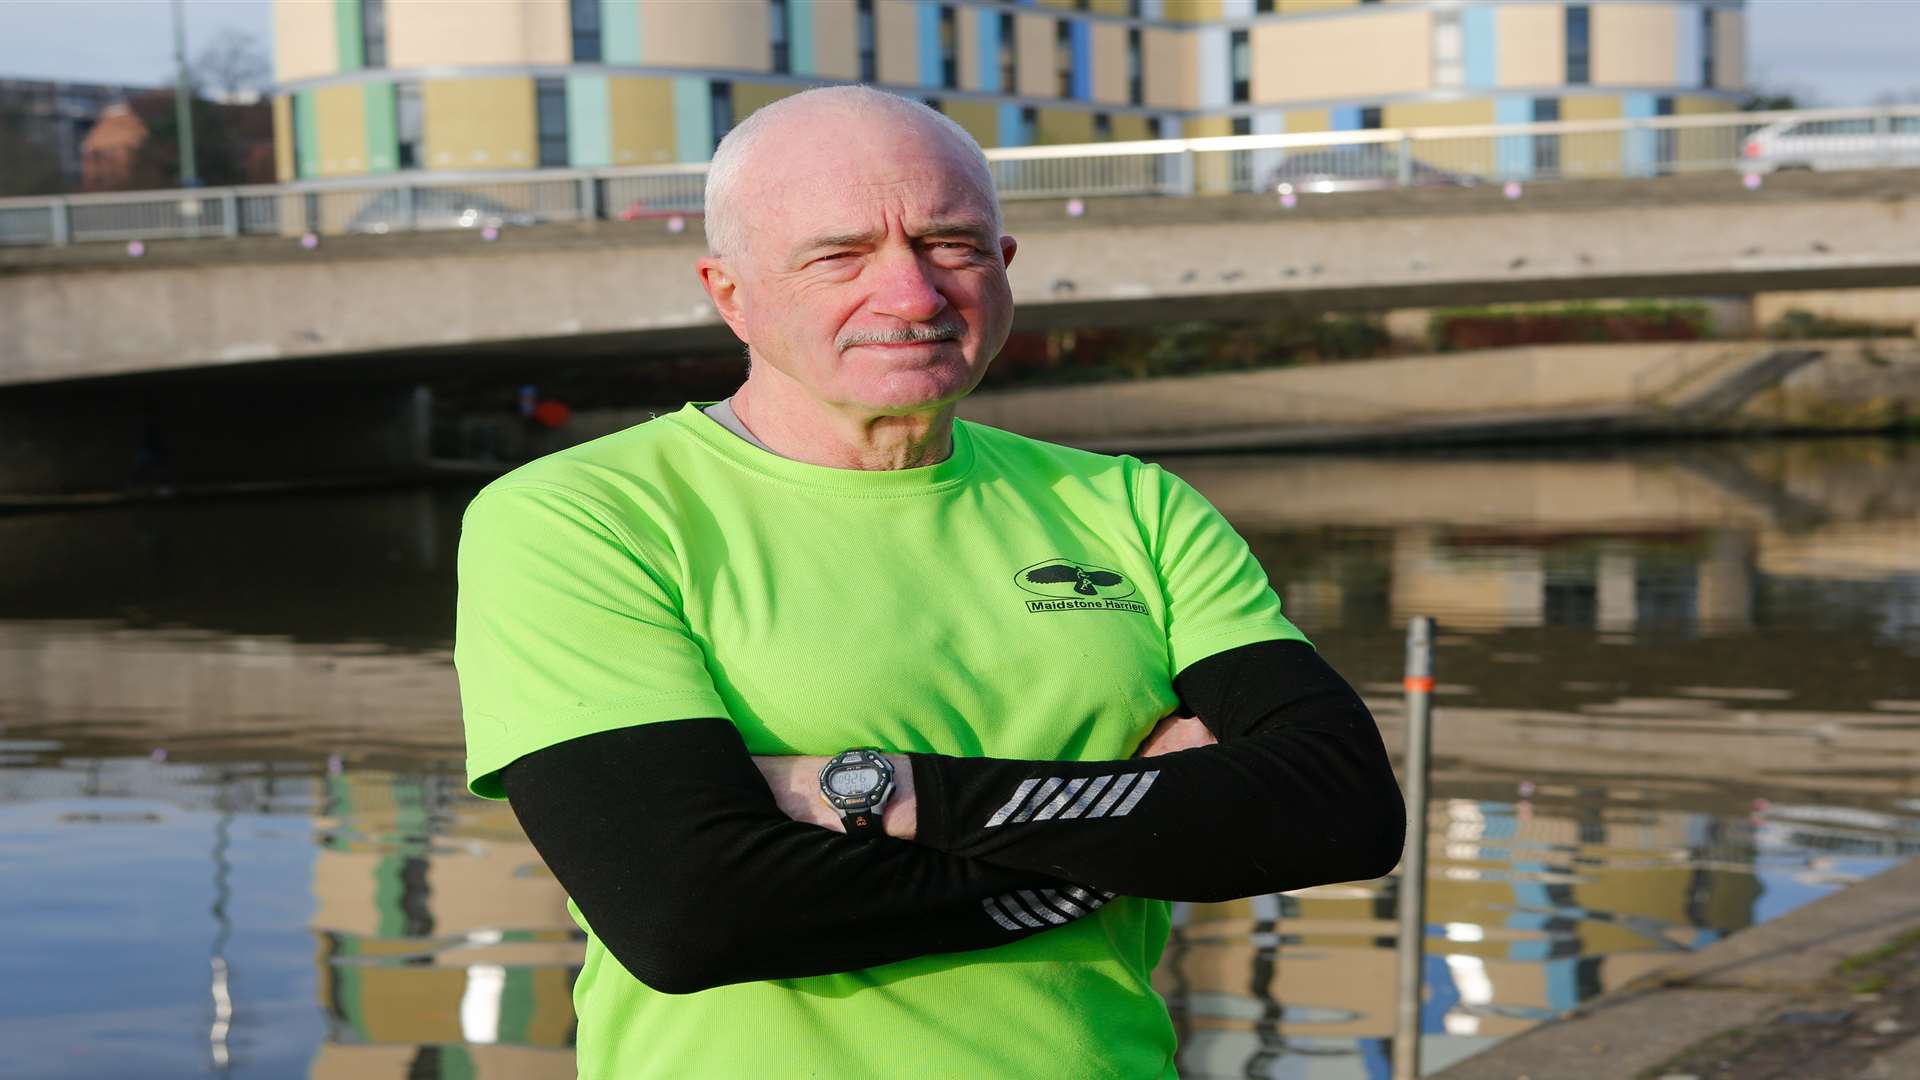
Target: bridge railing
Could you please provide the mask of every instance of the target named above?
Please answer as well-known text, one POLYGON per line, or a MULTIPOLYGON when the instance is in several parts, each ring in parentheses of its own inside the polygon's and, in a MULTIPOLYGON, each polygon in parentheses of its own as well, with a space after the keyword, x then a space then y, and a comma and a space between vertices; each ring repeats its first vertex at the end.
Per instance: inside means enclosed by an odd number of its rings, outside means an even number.
MULTIPOLYGON (((1259 192, 1290 196, 1386 187, 1451 187, 1608 177, 1651 177, 1686 173, 1920 167, 1920 105, 1674 116, 1537 123, 1236 136, 995 149, 986 151, 1001 197, 1008 200, 1124 196, 1196 196, 1259 192)), ((540 223, 698 215, 703 207, 704 163, 643 167, 479 173, 424 173, 246 187, 0 199, 0 245, 57 246, 80 242, 501 228, 540 223)))

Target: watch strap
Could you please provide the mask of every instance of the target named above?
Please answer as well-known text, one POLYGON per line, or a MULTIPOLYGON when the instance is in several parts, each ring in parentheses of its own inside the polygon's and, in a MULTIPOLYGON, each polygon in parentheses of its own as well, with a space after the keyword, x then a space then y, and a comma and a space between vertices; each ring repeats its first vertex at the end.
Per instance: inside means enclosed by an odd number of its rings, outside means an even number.
POLYGON ((881 811, 878 807, 846 812, 841 815, 848 836, 861 839, 869 839, 886 835, 883 827, 881 811))

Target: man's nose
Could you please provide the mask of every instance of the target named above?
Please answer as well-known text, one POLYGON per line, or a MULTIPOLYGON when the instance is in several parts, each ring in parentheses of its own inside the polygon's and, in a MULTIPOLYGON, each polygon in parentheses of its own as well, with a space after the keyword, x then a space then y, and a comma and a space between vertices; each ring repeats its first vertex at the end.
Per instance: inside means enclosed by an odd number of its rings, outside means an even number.
POLYGON ((870 272, 878 276, 872 302, 873 310, 913 323, 930 322, 948 306, 947 300, 936 285, 931 271, 918 252, 908 249, 888 249, 870 267, 870 272))

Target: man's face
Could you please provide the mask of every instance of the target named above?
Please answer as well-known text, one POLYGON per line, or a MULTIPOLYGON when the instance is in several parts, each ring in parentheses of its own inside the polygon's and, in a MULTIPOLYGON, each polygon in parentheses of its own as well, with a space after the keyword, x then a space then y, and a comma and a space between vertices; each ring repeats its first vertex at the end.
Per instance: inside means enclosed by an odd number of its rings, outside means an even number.
POLYGON ((1013 239, 999 236, 988 197, 966 167, 965 151, 938 133, 886 116, 828 114, 771 131, 756 147, 739 181, 733 206, 745 245, 723 259, 735 282, 733 327, 751 346, 755 359, 786 374, 822 403, 896 414, 954 402, 972 390, 1007 337, 1013 307, 1004 265, 1013 253, 1013 239))

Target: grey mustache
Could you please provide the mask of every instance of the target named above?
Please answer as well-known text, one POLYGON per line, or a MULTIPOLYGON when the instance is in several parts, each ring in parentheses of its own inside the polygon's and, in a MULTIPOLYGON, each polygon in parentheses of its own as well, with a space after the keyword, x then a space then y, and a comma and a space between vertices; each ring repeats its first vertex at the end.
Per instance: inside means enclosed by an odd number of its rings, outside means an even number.
POLYGON ((856 331, 843 336, 836 341, 836 348, 842 351, 856 346, 878 344, 903 344, 958 340, 964 335, 964 326, 959 324, 934 324, 925 326, 912 326, 886 331, 856 331))

